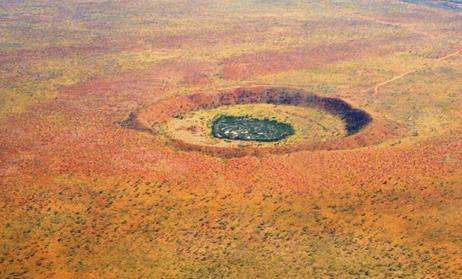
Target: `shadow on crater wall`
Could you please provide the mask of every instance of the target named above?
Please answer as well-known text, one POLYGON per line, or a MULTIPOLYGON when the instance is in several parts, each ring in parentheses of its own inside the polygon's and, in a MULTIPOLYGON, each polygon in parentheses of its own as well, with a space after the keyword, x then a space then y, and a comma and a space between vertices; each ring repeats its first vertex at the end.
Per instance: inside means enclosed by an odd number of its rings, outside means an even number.
POLYGON ((291 89, 277 88, 270 88, 262 90, 256 92, 255 89, 240 89, 230 92, 220 92, 216 97, 214 101, 203 104, 203 99, 195 95, 188 96, 191 102, 196 103, 198 108, 193 109, 209 109, 224 106, 244 104, 266 103, 280 105, 287 105, 302 106, 322 109, 341 118, 345 123, 348 136, 358 132, 372 121, 372 117, 366 112, 362 110, 354 108, 346 102, 337 98, 323 97, 310 93, 303 92, 291 89))

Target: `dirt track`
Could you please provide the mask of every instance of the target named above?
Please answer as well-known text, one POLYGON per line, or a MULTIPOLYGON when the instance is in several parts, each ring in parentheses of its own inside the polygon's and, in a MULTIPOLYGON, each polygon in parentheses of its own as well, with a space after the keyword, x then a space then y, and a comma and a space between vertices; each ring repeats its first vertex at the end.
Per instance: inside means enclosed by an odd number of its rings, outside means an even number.
MULTIPOLYGON (((414 73, 427 67, 429 67, 429 66, 426 62, 424 65, 415 69, 406 72, 396 76, 390 79, 385 81, 378 84, 374 87, 374 93, 376 96, 379 92, 380 87, 381 87, 394 81, 402 78, 410 74, 414 73)), ((452 57, 455 56, 459 55, 461 53, 461 49, 451 53, 437 59, 434 61, 437 62, 442 61, 452 57)))

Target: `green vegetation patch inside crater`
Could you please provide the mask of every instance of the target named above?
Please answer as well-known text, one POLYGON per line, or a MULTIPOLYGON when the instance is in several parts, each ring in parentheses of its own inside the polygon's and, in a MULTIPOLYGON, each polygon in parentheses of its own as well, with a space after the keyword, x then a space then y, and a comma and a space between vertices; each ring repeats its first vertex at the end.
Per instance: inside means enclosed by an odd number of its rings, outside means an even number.
POLYGON ((294 128, 289 124, 267 119, 261 119, 244 116, 221 115, 213 121, 212 128, 212 134, 214 137, 232 140, 255 141, 264 142, 272 142, 281 140, 295 133, 294 128))

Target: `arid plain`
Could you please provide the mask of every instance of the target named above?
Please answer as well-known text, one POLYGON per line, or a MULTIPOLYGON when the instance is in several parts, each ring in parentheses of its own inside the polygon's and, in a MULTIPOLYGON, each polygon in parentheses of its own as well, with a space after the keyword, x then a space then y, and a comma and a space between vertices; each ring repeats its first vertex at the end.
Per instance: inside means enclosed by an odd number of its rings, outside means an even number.
MULTIPOLYGON (((129 0, 114 1, 54 0, 24 1, 0 1, 0 278, 276 278, 462 278, 462 5, 457 1, 298 1, 294 0, 210 1, 129 0), (213 96, 224 90, 264 87, 303 90, 324 98, 337 98, 371 115, 372 123, 356 134, 316 148, 283 149, 237 154, 238 146, 226 153, 174 144, 161 133, 134 128, 130 119, 145 115, 157 120, 153 109, 164 103, 168 113, 190 96, 213 96)), ((268 109, 268 117, 283 117, 292 111, 280 112, 268 109)), ((253 113, 264 114, 266 103, 253 113)), ((338 123, 320 115, 325 123, 338 123)))

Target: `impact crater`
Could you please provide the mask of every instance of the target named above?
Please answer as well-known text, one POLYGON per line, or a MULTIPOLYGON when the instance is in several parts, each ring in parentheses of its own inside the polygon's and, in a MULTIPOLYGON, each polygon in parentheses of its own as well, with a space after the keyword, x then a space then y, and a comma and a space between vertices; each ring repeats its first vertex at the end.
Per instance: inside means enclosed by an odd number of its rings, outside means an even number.
POLYGON ((163 137, 166 143, 180 149, 230 157, 271 153, 284 153, 305 150, 324 150, 349 149, 378 144, 403 133, 404 128, 395 123, 378 118, 374 118, 365 111, 354 107, 339 98, 325 97, 299 89, 256 86, 254 87, 226 89, 213 93, 198 93, 165 99, 131 114, 129 118, 123 122, 124 126, 151 133, 157 137, 163 137))

